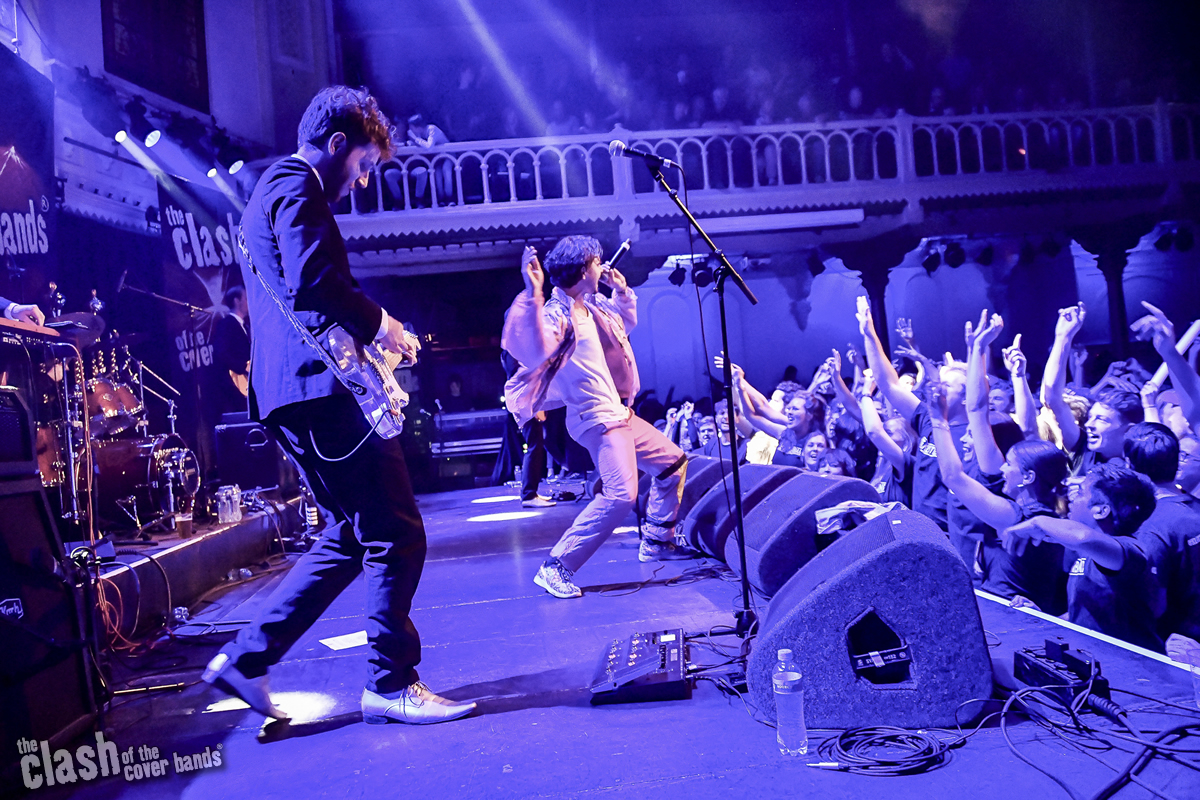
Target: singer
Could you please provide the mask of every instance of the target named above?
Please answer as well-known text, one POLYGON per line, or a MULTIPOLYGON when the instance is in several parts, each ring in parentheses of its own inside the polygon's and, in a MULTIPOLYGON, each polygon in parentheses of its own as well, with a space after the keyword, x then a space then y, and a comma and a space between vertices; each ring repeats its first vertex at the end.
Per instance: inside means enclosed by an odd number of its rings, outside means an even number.
POLYGON ((512 303, 504 325, 501 344, 522 366, 505 386, 506 405, 522 425, 540 411, 565 406, 568 433, 589 451, 600 473, 603 488, 566 531, 535 575, 534 582, 556 598, 581 597, 573 576, 633 508, 637 495, 637 475, 639 468, 653 477, 638 558, 643 562, 694 558, 697 554, 674 540, 673 533, 688 461, 682 450, 627 407, 639 390, 638 371, 626 333, 636 325, 636 297, 619 270, 603 265, 600 242, 588 236, 569 236, 558 242, 547 257, 546 270, 554 287, 550 300, 543 300, 543 271, 533 247, 525 247, 521 266, 526 289, 512 303), (601 281, 613 289, 612 299, 598 293, 601 281))

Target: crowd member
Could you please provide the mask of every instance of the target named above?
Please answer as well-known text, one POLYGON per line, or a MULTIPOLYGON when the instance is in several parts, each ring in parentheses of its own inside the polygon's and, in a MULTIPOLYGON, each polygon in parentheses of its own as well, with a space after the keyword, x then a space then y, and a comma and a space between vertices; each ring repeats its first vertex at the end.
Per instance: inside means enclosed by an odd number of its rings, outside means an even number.
POLYGON ((588 236, 568 236, 558 242, 547 257, 546 270, 555 288, 549 301, 543 299, 543 270, 532 247, 524 249, 521 267, 526 289, 515 298, 503 326, 502 345, 523 367, 505 386, 506 404, 522 424, 547 405, 566 407, 569 435, 588 449, 598 469, 603 487, 565 532, 536 573, 534 582, 556 598, 573 598, 583 594, 572 578, 632 509, 637 498, 637 472, 640 467, 653 477, 638 557, 641 562, 695 557, 694 553, 675 543, 673 533, 687 462, 684 452, 625 405, 638 396, 638 375, 627 333, 637 322, 636 297, 619 270, 602 267, 600 242, 588 236), (611 299, 599 293, 601 279, 614 291, 611 299))
MULTIPOLYGON (((721 458, 727 460, 731 458, 731 443, 732 439, 728 421, 728 405, 726 400, 722 399, 714 405, 714 414, 712 421, 716 434, 705 443, 700 449, 702 455, 721 458)), ((749 443, 739 430, 737 451, 739 463, 746 463, 748 456, 748 449, 749 443)), ((735 407, 735 425, 743 424, 740 416, 735 407)))
MULTIPOLYGON (((1038 515, 1004 530, 1002 539, 1009 552, 1019 557, 1031 542, 1051 542, 1065 546, 1071 564, 1067 579, 1068 617, 1069 621, 1160 653, 1164 651, 1164 641, 1158 634, 1153 611, 1156 589, 1144 549, 1134 534, 1155 509, 1154 491, 1150 483, 1122 463, 1114 462, 1095 465, 1082 480, 1069 485, 1069 519, 1038 515)), ((1013 605, 1022 605, 1024 601, 1017 599, 1013 605)))
POLYGON ((855 477, 855 462, 852 456, 844 450, 833 448, 825 451, 818 458, 816 464, 818 474, 825 476, 855 477))
POLYGON ((1153 483, 1156 502, 1154 511, 1137 532, 1136 537, 1144 548, 1158 592, 1154 607, 1160 637, 1165 638, 1174 632, 1195 638, 1200 634, 1200 589, 1194 569, 1200 558, 1200 503, 1174 485, 1179 457, 1179 441, 1168 427, 1155 423, 1139 423, 1127 432, 1124 449, 1125 457, 1132 469, 1148 478, 1153 483))
MULTIPOLYGON (((1064 552, 1062 546, 1048 543, 1012 554, 999 547, 996 532, 1037 516, 1056 516, 1058 489, 1066 475, 1066 456, 1049 442, 1021 441, 1010 447, 999 469, 1001 476, 999 491, 966 472, 951 439, 945 392, 941 385, 934 385, 930 404, 934 439, 941 476, 945 484, 971 513, 987 526, 981 540, 982 589, 1006 598, 1025 597, 1048 613, 1061 613, 1065 604, 1061 600, 1064 588, 1061 581, 1064 552)), ((981 451, 999 450, 988 428, 977 440, 981 451)))
POLYGON ((910 425, 900 416, 892 416, 885 422, 880 418, 879 410, 873 397, 873 381, 869 380, 860 391, 859 404, 866 433, 879 452, 878 462, 871 483, 879 494, 882 502, 900 502, 907 506, 912 505, 912 487, 917 439, 910 425))
MULTIPOLYGON (((915 457, 912 495, 913 509, 926 515, 944 530, 948 528, 947 508, 948 504, 947 490, 939 475, 936 449, 932 441, 932 424, 927 410, 915 394, 901 385, 899 376, 887 355, 875 330, 867 297, 859 296, 857 303, 857 319, 867 361, 881 393, 888 404, 907 420, 919 438, 915 457)), ((949 365, 940 368, 940 378, 947 388, 947 424, 951 427, 952 441, 960 443, 967 426, 964 392, 966 375, 961 366, 949 365)))

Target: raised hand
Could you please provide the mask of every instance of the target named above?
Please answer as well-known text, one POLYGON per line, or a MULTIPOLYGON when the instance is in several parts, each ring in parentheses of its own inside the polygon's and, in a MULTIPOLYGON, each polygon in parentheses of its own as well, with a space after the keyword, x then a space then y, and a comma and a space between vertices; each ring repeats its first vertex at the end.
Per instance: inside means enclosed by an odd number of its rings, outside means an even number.
POLYGON ((976 346, 981 348, 990 346, 998 337, 1003 330, 1004 324, 1002 317, 998 313, 993 313, 990 317, 986 326, 980 331, 977 330, 976 346))
POLYGON ((928 400, 927 404, 930 411, 930 415, 933 420, 944 421, 948 420, 948 410, 947 389, 945 384, 936 380, 931 380, 928 384, 928 400))
POLYGON ((907 318, 899 317, 896 322, 896 332, 901 339, 907 344, 912 346, 914 338, 913 327, 912 328, 911 318, 907 318))
POLYGON ((874 334, 874 325, 868 297, 860 295, 856 301, 856 318, 858 322, 859 330, 860 334, 866 337, 874 334))
POLYGON ((601 281, 618 292, 624 292, 628 287, 627 281, 623 274, 615 268, 608 268, 601 273, 601 281))
POLYGON ((1155 407, 1157 400, 1160 393, 1161 387, 1152 380, 1144 382, 1139 392, 1143 407, 1155 407))
POLYGON ((984 330, 987 326, 988 316, 987 310, 983 309, 980 318, 978 325, 973 327, 970 321, 965 322, 965 342, 969 353, 984 330))
POLYGON ((865 360, 857 348, 850 342, 846 354, 846 359, 857 368, 860 370, 865 370, 868 368, 865 360))
POLYGON ((1026 548, 1030 542, 1036 543, 1044 540, 1044 533, 1034 520, 1028 520, 1000 531, 999 535, 1002 544, 1007 552, 1018 557, 1024 554, 1026 548))
POLYGON ((544 284, 544 274, 538 258, 536 249, 531 246, 526 246, 523 251, 521 264, 522 274, 526 289, 535 297, 541 297, 544 284))
POLYGON ((914 348, 905 346, 900 346, 895 349, 895 353, 906 357, 923 365, 927 373, 932 376, 938 375, 937 365, 930 358, 914 348))
POLYGON ((835 347, 832 350, 832 355, 826 362, 830 367, 830 375, 840 375, 842 371, 842 357, 839 351, 835 347))
POLYGON ((1079 332, 1086 316, 1086 309, 1082 301, 1075 305, 1060 309, 1055 331, 1055 336, 1060 338, 1071 339, 1079 332))
POLYGON ((1027 360, 1020 347, 1021 334, 1019 333, 1014 336, 1012 345, 1002 350, 1002 354, 1005 366, 1009 371, 1013 378, 1024 378, 1027 374, 1027 360))
POLYGON ((1176 345, 1176 338, 1173 324, 1161 310, 1146 301, 1141 303, 1150 313, 1134 322, 1130 327, 1139 340, 1151 340, 1156 351, 1165 358, 1164 354, 1175 349, 1176 345))

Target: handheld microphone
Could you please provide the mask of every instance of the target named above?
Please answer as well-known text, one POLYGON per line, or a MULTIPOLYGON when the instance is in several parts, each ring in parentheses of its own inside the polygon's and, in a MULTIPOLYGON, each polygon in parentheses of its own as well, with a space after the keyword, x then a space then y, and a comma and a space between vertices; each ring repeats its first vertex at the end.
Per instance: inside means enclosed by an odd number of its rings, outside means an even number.
POLYGON ((623 142, 619 140, 614 140, 610 142, 608 149, 611 157, 639 158, 646 161, 651 168, 660 169, 665 166, 681 169, 677 163, 653 153, 629 147, 623 142))
POLYGON ((606 269, 613 269, 618 263, 631 249, 631 239, 626 239, 611 256, 605 266, 606 269))

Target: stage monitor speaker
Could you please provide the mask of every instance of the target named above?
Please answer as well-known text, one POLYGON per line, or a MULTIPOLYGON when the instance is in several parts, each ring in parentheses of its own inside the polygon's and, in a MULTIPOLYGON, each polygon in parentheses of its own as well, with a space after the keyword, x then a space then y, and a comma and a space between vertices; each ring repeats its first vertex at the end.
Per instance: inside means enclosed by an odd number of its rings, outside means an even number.
MULTIPOLYGON (((751 584, 768 597, 773 596, 794 573, 834 539, 822 542, 817 535, 816 512, 848 501, 879 502, 879 495, 869 483, 855 478, 819 475, 812 473, 795 473, 766 498, 745 511, 746 557, 748 576, 751 584)), ((724 543, 724 559, 740 576, 741 568, 736 540, 730 536, 724 543)))
POLYGON ((806 723, 812 728, 840 729, 880 725, 909 728, 954 726, 961 703, 992 695, 992 667, 968 570, 939 528, 924 515, 902 510, 886 513, 845 534, 801 568, 773 598, 763 619, 747 668, 747 682, 754 701, 768 718, 775 718, 772 676, 779 648, 790 648, 805 679, 806 723))
POLYGON ((236 484, 243 490, 282 486, 286 459, 270 431, 257 421, 247 423, 215 426, 219 481, 226 485, 236 484))
MULTIPOLYGON (((726 475, 715 483, 691 509, 683 521, 679 532, 690 546, 721 560, 726 559, 726 543, 731 541, 736 552, 736 540, 731 535, 736 526, 732 475, 726 475)), ((746 514, 790 478, 800 472, 796 467, 751 464, 740 466, 739 476, 742 493, 742 512, 746 514)))
POLYGON ((731 466, 728 461, 709 456, 691 455, 688 462, 687 472, 681 497, 678 519, 682 521, 710 488, 721 480, 722 475, 730 473, 731 466))
POLYGON ((75 584, 63 576, 62 546, 40 479, 0 482, 0 642, 0 742, 5 742, 0 764, 8 767, 17 760, 17 739, 64 741, 78 734, 93 721, 96 710, 91 667, 83 641, 84 618, 75 584))

